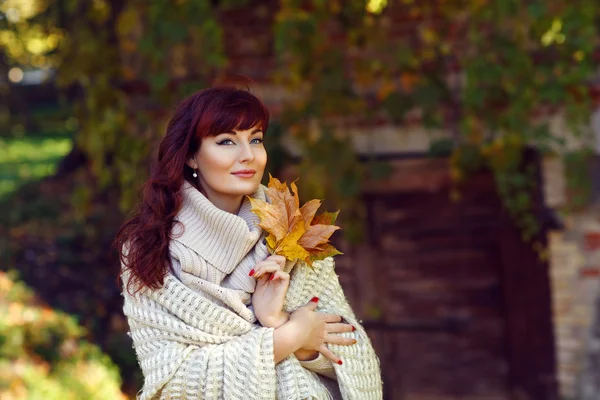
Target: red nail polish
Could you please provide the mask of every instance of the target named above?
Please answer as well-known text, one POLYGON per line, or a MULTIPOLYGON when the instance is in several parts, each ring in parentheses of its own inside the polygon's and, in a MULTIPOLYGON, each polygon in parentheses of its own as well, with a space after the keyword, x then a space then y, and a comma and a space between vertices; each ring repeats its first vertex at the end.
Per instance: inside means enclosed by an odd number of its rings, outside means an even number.
POLYGON ((255 272, 255 270, 253 269, 249 272, 249 276, 253 276, 255 272))
POLYGON ((269 279, 269 280, 273 280, 275 275, 273 273, 270 278, 269 279))
POLYGON ((339 360, 337 363, 340 365, 344 364, 343 363, 342 360, 339 360))
POLYGON ((353 325, 352 328, 353 333, 356 329, 353 325))
POLYGON ((315 302, 315 303, 319 301, 319 298, 318 297, 314 297, 309 301, 314 302, 315 302))

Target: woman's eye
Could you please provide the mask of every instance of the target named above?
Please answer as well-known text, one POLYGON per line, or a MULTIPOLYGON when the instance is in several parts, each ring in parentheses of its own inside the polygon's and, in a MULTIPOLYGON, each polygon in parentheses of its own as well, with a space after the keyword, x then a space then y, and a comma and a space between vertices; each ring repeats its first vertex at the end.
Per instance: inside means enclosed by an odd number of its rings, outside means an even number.
POLYGON ((259 138, 256 138, 251 141, 252 142, 256 141, 257 144, 263 143, 263 139, 259 138))
POLYGON ((224 140, 223 140, 217 143, 218 145, 222 145, 229 144, 229 142, 232 143, 234 142, 230 139, 226 139, 224 140))

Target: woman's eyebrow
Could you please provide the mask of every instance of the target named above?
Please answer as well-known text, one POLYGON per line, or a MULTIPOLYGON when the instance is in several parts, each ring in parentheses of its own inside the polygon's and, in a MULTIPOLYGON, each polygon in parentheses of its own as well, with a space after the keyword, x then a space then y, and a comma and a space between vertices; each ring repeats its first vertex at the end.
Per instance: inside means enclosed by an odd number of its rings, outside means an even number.
MULTIPOLYGON (((257 133, 262 132, 262 129, 256 129, 252 131, 251 134, 253 134, 257 133)), ((234 131, 227 131, 229 132, 225 132, 223 133, 230 134, 236 135, 237 133, 234 131)))

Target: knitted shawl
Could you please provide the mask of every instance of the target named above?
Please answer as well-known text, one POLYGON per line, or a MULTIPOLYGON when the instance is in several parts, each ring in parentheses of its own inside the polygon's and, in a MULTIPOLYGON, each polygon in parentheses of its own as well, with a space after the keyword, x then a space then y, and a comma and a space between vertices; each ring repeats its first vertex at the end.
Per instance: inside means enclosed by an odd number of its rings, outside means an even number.
MULTIPOLYGON (((382 399, 382 385, 379 361, 365 332, 348 304, 335 271, 333 258, 315 262, 311 270, 305 263, 285 264, 291 278, 284 308, 289 313, 306 304, 314 295, 320 298, 317 311, 339 314, 347 322, 355 326, 356 331, 340 335, 357 339, 357 344, 348 346, 328 345, 343 361, 343 365, 335 365, 321 355, 315 361, 301 362, 292 354, 278 363, 274 363, 273 328, 262 327, 256 319, 250 302, 256 281, 247 275, 254 265, 268 256, 264 235, 247 199, 243 203, 237 216, 219 209, 187 181, 182 188, 184 203, 176 218, 179 223, 174 226, 169 247, 173 270, 168 272, 160 289, 142 289, 133 295, 124 288, 124 312, 128 320, 131 337, 144 378, 144 385, 137 399, 332 399, 331 394, 320 375, 336 379, 342 399, 382 399)), ((253 196, 267 201, 265 187, 261 185, 253 196)), ((125 288, 130 277, 128 271, 123 269, 122 276, 125 288)))

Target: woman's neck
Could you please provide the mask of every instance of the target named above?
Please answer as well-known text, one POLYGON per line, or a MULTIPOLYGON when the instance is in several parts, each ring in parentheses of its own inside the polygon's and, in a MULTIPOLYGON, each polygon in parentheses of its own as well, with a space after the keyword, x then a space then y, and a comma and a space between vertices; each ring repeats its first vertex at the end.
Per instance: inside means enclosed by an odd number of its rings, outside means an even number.
POLYGON ((216 207, 224 211, 237 215, 241 206, 243 200, 243 196, 234 196, 217 193, 211 191, 207 191, 206 196, 211 202, 216 207))

